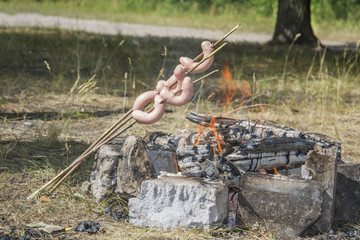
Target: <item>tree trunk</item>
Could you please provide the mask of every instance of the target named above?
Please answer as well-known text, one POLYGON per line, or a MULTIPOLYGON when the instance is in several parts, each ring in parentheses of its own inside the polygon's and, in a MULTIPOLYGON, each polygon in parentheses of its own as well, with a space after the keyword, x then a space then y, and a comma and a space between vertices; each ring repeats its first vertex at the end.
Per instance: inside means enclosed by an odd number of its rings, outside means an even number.
POLYGON ((314 34, 311 26, 310 5, 310 0, 278 0, 278 10, 277 19, 274 36, 272 42, 277 43, 290 44, 295 38, 298 33, 302 34, 294 41, 299 44, 316 45, 318 44, 318 40, 314 34))

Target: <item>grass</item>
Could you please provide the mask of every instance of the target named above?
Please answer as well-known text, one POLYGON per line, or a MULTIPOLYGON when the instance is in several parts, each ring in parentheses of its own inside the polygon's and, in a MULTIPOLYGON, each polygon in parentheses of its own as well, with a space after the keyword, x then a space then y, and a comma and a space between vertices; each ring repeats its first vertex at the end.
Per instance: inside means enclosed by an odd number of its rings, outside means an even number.
MULTIPOLYGON (((70 231, 63 233, 58 233, 51 236, 54 239, 61 239, 65 238, 78 239, 211 239, 240 238, 240 236, 250 239, 273 239, 270 231, 261 226, 256 227, 256 230, 250 231, 249 229, 219 230, 202 231, 197 229, 191 230, 160 231, 153 229, 134 227, 127 223, 126 219, 120 219, 120 221, 115 221, 105 214, 103 205, 97 205, 92 199, 91 194, 81 192, 78 186, 74 187, 74 182, 69 182, 59 188, 56 194, 49 197, 49 201, 42 201, 38 200, 29 202, 25 199, 28 192, 33 190, 50 178, 55 173, 53 169, 49 168, 34 170, 29 169, 16 173, 3 172, 0 176, 0 186, 2 190, 0 194, 0 215, 4 220, 0 220, 0 232, 4 231, 8 233, 15 229, 11 235, 19 237, 23 235, 24 230, 27 229, 26 224, 31 223, 44 222, 48 224, 59 225, 66 228, 71 228, 76 226, 79 222, 93 220, 100 223, 102 232, 93 235, 89 234, 70 231), (75 194, 82 195, 86 198, 74 197, 75 194)), ((45 235, 43 239, 48 239, 45 235)))
MULTIPOLYGON (((154 88, 160 69, 164 68, 161 78, 166 80, 181 55, 192 57, 198 53, 200 41, 192 39, 131 38, 122 36, 104 36, 50 29, 2 28, 0 34, 0 95, 1 138, 0 147, 0 189, 0 220, 0 231, 10 231, 8 227, 25 228, 25 223, 42 221, 67 227, 73 226, 82 220, 96 219, 105 227, 106 233, 85 237, 89 239, 103 238, 156 239, 193 239, 237 237, 241 234, 251 239, 261 238, 274 239, 272 233, 264 227, 254 230, 239 229, 233 232, 222 230, 205 232, 197 230, 186 231, 182 230, 164 232, 131 226, 125 221, 115 222, 104 214, 102 205, 95 204, 90 195, 85 195, 85 200, 74 197, 74 193, 78 192, 81 182, 88 180, 93 158, 89 159, 79 172, 50 198, 51 202, 46 203, 35 200, 31 202, 25 201, 26 196, 53 177, 55 173, 81 154, 89 144, 120 116, 110 114, 123 112, 130 107, 135 97, 140 93, 154 88), (79 93, 82 89, 95 90, 83 96, 79 93), (163 55, 165 44, 167 49, 166 62, 163 55), (106 112, 105 116, 99 115, 102 110, 106 112)), ((342 143, 343 156, 357 162, 360 158, 359 136, 360 110, 359 51, 333 51, 329 49, 315 50, 294 45, 291 49, 283 46, 232 43, 220 52, 215 58, 214 68, 223 69, 225 61, 229 63, 229 68, 235 82, 249 81, 253 95, 238 112, 241 96, 235 94, 229 106, 220 105, 221 92, 220 75, 213 76, 195 87, 194 101, 183 107, 168 107, 169 113, 165 114, 164 119, 149 126, 138 125, 125 134, 143 136, 152 131, 174 132, 182 128, 197 128, 184 118, 190 110, 240 119, 270 119, 306 132, 316 132, 326 134, 342 143)), ((65 237, 84 238, 80 233, 67 233, 65 237)))

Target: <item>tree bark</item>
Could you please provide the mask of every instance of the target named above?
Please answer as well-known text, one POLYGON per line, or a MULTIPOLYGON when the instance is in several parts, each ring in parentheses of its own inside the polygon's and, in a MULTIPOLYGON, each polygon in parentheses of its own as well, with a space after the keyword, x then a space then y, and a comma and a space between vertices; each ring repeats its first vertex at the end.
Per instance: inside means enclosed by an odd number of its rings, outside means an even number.
POLYGON ((296 39, 295 43, 302 44, 318 46, 318 39, 314 34, 311 26, 310 5, 310 0, 278 0, 278 9, 277 20, 272 42, 277 43, 288 44, 292 43, 295 39, 297 34, 302 34, 296 39))

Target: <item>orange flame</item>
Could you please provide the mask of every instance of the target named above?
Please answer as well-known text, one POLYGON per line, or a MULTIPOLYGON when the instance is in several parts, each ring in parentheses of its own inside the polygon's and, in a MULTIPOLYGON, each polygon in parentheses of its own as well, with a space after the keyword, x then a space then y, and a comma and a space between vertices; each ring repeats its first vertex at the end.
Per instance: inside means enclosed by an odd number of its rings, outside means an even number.
POLYGON ((278 175, 278 173, 276 167, 274 167, 274 174, 277 175, 278 175))
POLYGON ((221 140, 221 136, 218 134, 217 134, 215 126, 215 124, 217 121, 217 119, 213 117, 212 118, 208 126, 209 127, 211 128, 213 133, 214 133, 214 137, 215 136, 219 151, 222 153, 222 150, 220 142, 221 140))
POLYGON ((245 81, 241 82, 239 88, 241 96, 240 101, 241 102, 236 112, 237 114, 241 109, 242 107, 246 102, 252 95, 252 92, 251 87, 248 81, 244 80, 245 81))
POLYGON ((233 79, 230 72, 228 62, 226 62, 224 66, 224 69, 221 71, 222 77, 220 80, 221 86, 222 86, 222 90, 220 98, 220 102, 223 102, 222 99, 225 99, 225 104, 228 108, 236 94, 240 94, 240 104, 237 110, 237 112, 239 111, 246 102, 252 95, 252 91, 249 82, 245 80, 241 82, 240 83, 233 79))
POLYGON ((197 146, 199 143, 199 139, 201 135, 203 132, 203 123, 201 123, 200 128, 198 131, 198 133, 196 137, 194 142, 194 146, 197 146))
POLYGON ((225 98, 225 103, 227 107, 229 107, 232 99, 235 96, 236 92, 235 82, 231 75, 228 62, 226 62, 224 68, 225 69, 221 71, 221 73, 223 77, 220 81, 222 86, 222 93, 225 98))
MULTIPOLYGON (((210 122, 207 127, 209 127, 213 133, 215 137, 219 151, 222 153, 221 140, 221 135, 216 132, 216 129, 215 124, 217 121, 217 119, 213 117, 212 117, 210 122)), ((196 146, 198 145, 200 141, 199 139, 203 132, 204 122, 203 120, 198 130, 197 136, 195 138, 194 142, 194 146, 196 146)), ((213 146, 214 154, 216 154, 215 148, 213 146)))

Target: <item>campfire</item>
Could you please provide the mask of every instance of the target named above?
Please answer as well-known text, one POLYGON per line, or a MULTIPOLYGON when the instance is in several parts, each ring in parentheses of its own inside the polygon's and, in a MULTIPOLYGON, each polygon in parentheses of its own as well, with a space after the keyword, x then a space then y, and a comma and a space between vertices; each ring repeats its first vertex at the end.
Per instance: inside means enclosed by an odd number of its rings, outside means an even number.
MULTIPOLYGON (((203 52, 193 59, 181 57, 173 73, 167 81, 161 79, 157 84, 156 89, 142 94, 135 100, 133 107, 101 136, 81 155, 62 172, 27 198, 33 198, 49 187, 51 193, 72 174, 91 153, 97 151, 95 164, 91 176, 91 187, 94 196, 99 203, 110 193, 115 193, 128 198, 130 222, 135 225, 171 229, 182 227, 196 227, 211 228, 221 226, 233 227, 241 221, 252 224, 262 218, 272 228, 285 236, 297 236, 312 227, 328 232, 334 219, 337 164, 341 159, 341 148, 339 143, 325 136, 317 134, 308 134, 268 120, 259 120, 253 121, 233 119, 190 112, 186 118, 197 126, 198 130, 185 129, 173 134, 161 132, 153 132, 143 139, 135 136, 119 137, 123 133, 136 124, 151 124, 161 119, 167 104, 178 106, 188 103, 193 96, 193 84, 206 78, 218 70, 211 72, 194 81, 187 74, 192 73, 202 73, 209 69, 214 59, 214 54, 227 44, 225 43, 215 49, 226 37, 238 28, 237 26, 214 44, 204 41, 201 45, 203 52)), ((229 66, 225 65, 220 82, 221 88, 217 93, 222 100, 218 104, 229 107, 236 102, 236 110, 240 110, 253 94, 249 83, 245 80, 241 82, 234 80, 230 73, 229 66)), ((264 112, 263 108, 259 105, 259 111, 264 112)))
POLYGON ((268 224, 286 235, 299 235, 310 226, 315 226, 321 229, 329 228, 334 217, 334 205, 336 165, 340 158, 340 144, 322 135, 309 134, 266 120, 253 121, 232 119, 201 114, 190 112, 186 119, 198 125, 198 131, 186 129, 174 134, 154 132, 144 139, 137 137, 128 137, 120 141, 111 142, 99 151, 92 175, 92 190, 98 201, 102 200, 110 189, 121 195, 125 193, 138 197, 130 199, 129 205, 131 222, 136 225, 158 227, 168 229, 184 226, 194 226, 213 227, 227 223, 229 227, 239 222, 239 217, 246 222, 257 222, 259 218, 266 219, 268 224), (278 225, 293 221, 294 217, 302 224, 291 224, 285 228, 279 230, 278 225), (206 209, 210 212, 206 221, 200 218, 197 214, 207 214, 196 208, 206 209), (172 219, 168 219, 169 210, 177 212, 172 219), (109 155, 116 149, 116 155, 109 155), (270 213, 277 212, 277 216, 270 213), (269 207, 274 205, 276 209, 269 207))

